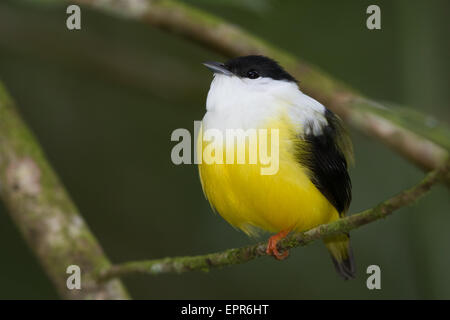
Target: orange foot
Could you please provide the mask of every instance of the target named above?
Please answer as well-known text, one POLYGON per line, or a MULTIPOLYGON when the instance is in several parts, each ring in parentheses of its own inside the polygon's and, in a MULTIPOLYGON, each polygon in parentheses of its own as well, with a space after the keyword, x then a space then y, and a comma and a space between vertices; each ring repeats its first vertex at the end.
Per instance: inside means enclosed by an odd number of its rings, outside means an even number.
POLYGON ((282 260, 288 257, 289 253, 287 250, 282 253, 278 252, 277 246, 278 242, 287 236, 290 231, 291 230, 283 230, 275 235, 271 236, 268 241, 268 245, 266 250, 266 254, 271 255, 272 255, 278 260, 282 260))

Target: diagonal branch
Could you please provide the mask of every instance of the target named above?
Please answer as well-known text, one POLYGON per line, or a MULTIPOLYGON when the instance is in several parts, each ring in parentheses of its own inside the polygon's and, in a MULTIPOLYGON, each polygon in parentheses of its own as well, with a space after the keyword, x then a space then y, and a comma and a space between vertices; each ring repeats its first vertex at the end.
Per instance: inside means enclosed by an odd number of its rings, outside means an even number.
MULTIPOLYGON (((448 156, 448 151, 439 145, 439 139, 427 139, 393 122, 386 116, 376 111, 385 106, 364 97, 323 72, 288 53, 274 47, 240 28, 206 12, 173 0, 75 0, 76 3, 89 5, 100 10, 131 19, 138 20, 188 39, 228 57, 252 54, 261 54, 269 56, 277 60, 300 80, 302 89, 338 114, 350 125, 360 131, 381 141, 386 145, 423 170, 428 171, 438 168, 448 156)), ((446 180, 447 185, 450 186, 450 180, 446 180)))
POLYGON ((17 112, 11 99, 0 82, 0 198, 5 204, 11 217, 19 228, 25 239, 36 255, 44 269, 62 297, 68 299, 129 299, 128 294, 120 281, 114 280, 99 284, 93 276, 100 270, 111 265, 95 237, 91 232, 45 157, 38 143, 17 112), (69 265, 76 265, 80 267, 81 275, 81 290, 69 290, 65 283, 70 275, 65 272, 69 265))
MULTIPOLYGON (((443 179, 449 179, 450 171, 450 160, 445 165, 439 169, 435 170, 428 174, 419 184, 408 190, 403 191, 397 195, 379 204, 375 207, 328 224, 322 225, 305 232, 294 234, 279 242, 278 246, 279 250, 286 250, 300 246, 304 246, 314 241, 327 236, 350 231, 359 227, 388 216, 398 209, 411 204, 423 196, 438 182, 443 179)), ((170 257, 161 259, 131 262, 115 265, 102 271, 99 276, 100 281, 105 281, 113 278, 136 273, 157 275, 167 273, 182 273, 190 271, 208 271, 209 269, 244 263, 259 257, 265 256, 266 252, 267 242, 259 242, 261 243, 240 248, 230 249, 221 252, 197 256, 177 257, 170 257)))

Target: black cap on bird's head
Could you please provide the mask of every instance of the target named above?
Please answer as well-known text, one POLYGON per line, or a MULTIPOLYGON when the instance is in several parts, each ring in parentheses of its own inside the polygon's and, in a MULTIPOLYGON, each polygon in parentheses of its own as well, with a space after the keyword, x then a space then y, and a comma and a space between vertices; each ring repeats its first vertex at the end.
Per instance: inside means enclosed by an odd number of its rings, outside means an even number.
POLYGON ((203 64, 215 73, 224 74, 229 76, 234 75, 243 78, 256 79, 262 77, 270 78, 274 80, 282 80, 292 82, 297 82, 296 79, 287 72, 275 61, 267 57, 259 55, 250 55, 248 56, 244 56, 231 59, 225 63, 213 62, 206 62, 203 64))

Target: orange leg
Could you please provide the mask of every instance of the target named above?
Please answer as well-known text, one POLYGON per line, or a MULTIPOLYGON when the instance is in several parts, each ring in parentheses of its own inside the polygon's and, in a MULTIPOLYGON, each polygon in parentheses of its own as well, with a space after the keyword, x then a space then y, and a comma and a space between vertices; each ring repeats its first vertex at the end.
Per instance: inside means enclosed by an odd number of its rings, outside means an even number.
POLYGON ((268 241, 268 245, 266 250, 266 254, 271 255, 273 255, 277 260, 281 260, 285 259, 289 255, 289 251, 285 251, 282 253, 278 252, 277 246, 278 242, 284 238, 289 234, 290 230, 284 230, 282 231, 281 231, 275 235, 271 236, 268 241))

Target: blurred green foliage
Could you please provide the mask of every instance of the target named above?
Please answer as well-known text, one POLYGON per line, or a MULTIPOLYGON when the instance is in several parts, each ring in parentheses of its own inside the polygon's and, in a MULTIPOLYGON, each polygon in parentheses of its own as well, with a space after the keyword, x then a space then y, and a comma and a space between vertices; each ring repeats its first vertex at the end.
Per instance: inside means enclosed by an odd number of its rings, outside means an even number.
MULTIPOLYGON (((248 244, 253 241, 234 229, 212 212, 202 194, 195 166, 175 166, 170 162, 171 131, 181 127, 193 130, 193 121, 202 118, 211 75, 200 63, 206 60, 224 59, 187 41, 132 21, 119 20, 87 9, 82 9, 82 31, 68 31, 65 26, 65 6, 33 6, 28 3, 9 0, 0 2, 0 77, 20 107, 20 111, 41 142, 51 162, 110 258, 115 262, 171 256, 200 254, 248 244)), ((448 124, 450 118, 448 16, 450 3, 444 0, 422 1, 262 1, 260 6, 228 4, 224 1, 191 0, 187 2, 204 8, 313 63, 371 98, 396 103, 435 117, 448 124), (382 31, 370 31, 365 28, 366 7, 375 2, 382 10, 382 31)), ((402 210, 390 218, 359 229, 351 234, 358 270, 357 280, 344 282, 337 276, 322 242, 291 251, 291 258, 283 262, 263 258, 246 264, 204 273, 157 276, 132 276, 124 280, 134 298, 292 299, 363 298, 373 299, 450 298, 450 232, 450 202, 447 188, 440 187, 416 205, 402 210), (382 290, 369 291, 366 287, 366 267, 372 264, 380 265, 382 272, 382 290)), ((423 174, 380 144, 352 131, 357 165, 352 171, 354 199, 350 211, 355 212, 369 207, 418 181, 423 174)), ((57 298, 53 288, 0 203, 0 251, 3 257, 0 266, 0 298, 57 298)))

